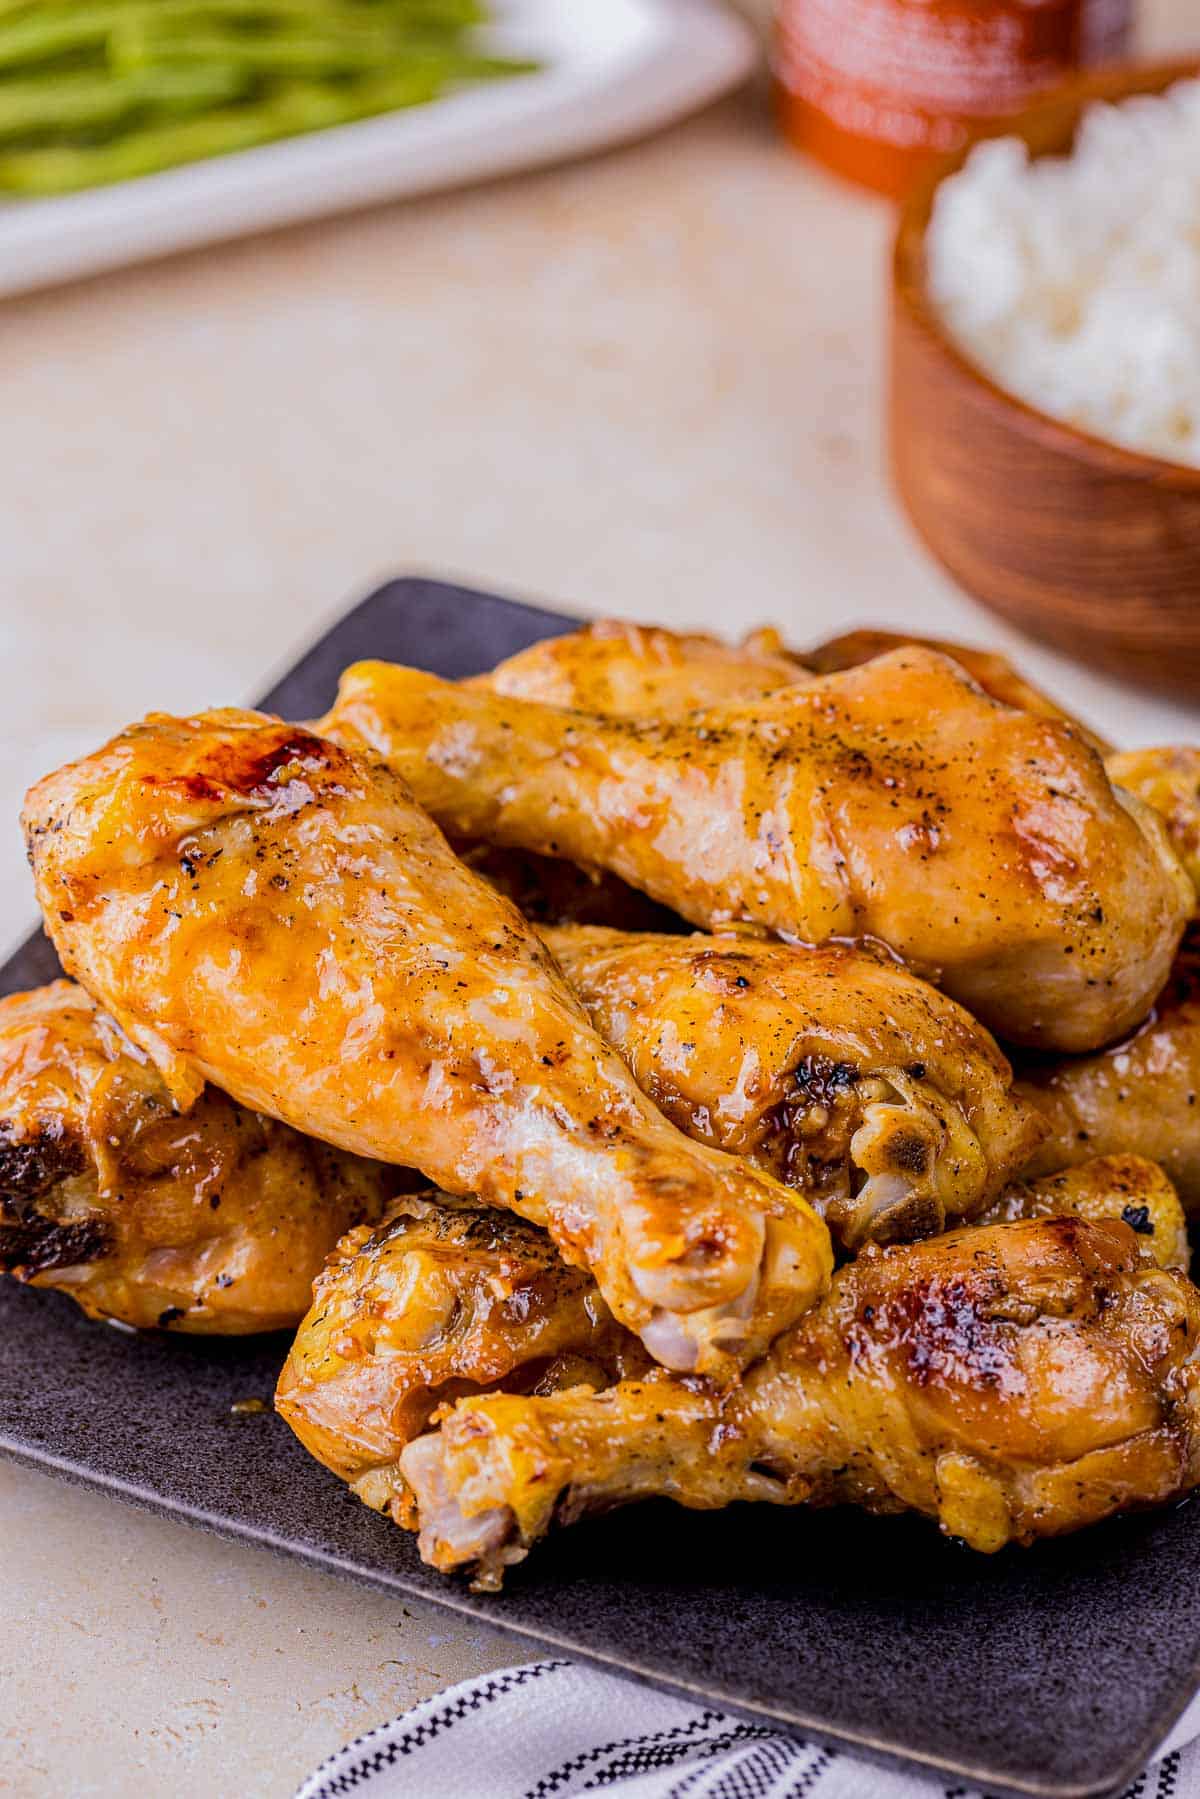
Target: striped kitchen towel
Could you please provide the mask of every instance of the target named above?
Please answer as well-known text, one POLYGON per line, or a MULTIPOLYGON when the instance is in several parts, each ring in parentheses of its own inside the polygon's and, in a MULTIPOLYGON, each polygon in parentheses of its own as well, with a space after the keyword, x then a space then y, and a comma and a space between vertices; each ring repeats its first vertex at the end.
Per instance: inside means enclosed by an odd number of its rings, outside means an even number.
MULTIPOLYGON (((333 1799, 366 1793, 369 1799, 569 1799, 601 1792, 616 1799, 979 1799, 972 1788, 876 1767, 848 1754, 785 1736, 762 1726, 563 1659, 536 1661, 461 1682, 336 1752, 304 1782, 295 1799, 333 1799)), ((1200 1799, 1200 1695, 1122 1799, 1200 1799)))

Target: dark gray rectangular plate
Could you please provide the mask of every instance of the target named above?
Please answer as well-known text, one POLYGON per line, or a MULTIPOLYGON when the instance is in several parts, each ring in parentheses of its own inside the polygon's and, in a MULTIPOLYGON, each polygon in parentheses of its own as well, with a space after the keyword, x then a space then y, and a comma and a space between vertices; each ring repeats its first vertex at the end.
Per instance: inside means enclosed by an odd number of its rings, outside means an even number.
MULTIPOLYGON (((712 1516, 648 1504, 560 1533, 513 1573, 502 1596, 480 1598, 422 1568, 409 1538, 355 1501, 270 1414, 231 1420, 233 1401, 271 1394, 286 1341, 135 1337, 86 1321, 66 1298, 0 1283, 0 1448, 18 1459, 219 1531, 253 1540, 382 1587, 436 1601, 534 1640, 811 1737, 1002 1792, 1096 1799, 1120 1790, 1137 1772, 1190 1698, 1200 1673, 1200 1540, 1197 1513, 1186 1507, 1114 1523, 1061 1542, 983 1559, 956 1546, 920 1520, 740 1507, 712 1516)), ((297 719, 326 709, 341 668, 360 656, 382 656, 458 678, 571 625, 561 616, 438 583, 410 579, 389 584, 350 613, 267 695, 265 706, 297 719)), ((33 987, 58 972, 52 950, 36 935, 0 970, 0 992, 33 987)))

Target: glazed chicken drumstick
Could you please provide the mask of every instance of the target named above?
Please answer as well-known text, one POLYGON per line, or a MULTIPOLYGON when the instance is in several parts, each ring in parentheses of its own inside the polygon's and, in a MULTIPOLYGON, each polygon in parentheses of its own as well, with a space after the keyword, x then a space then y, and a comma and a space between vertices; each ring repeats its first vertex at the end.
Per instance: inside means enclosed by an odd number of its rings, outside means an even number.
POLYGON ((460 1400, 434 1431, 413 1441, 400 1456, 401 1475, 416 1497, 422 1555, 443 1570, 469 1568, 488 1587, 552 1525, 625 1501, 661 1494, 698 1509, 751 1499, 780 1504, 852 1502, 876 1511, 917 1510, 981 1552, 1074 1530, 1129 1507, 1163 1503, 1200 1481, 1200 1295, 1182 1275, 1152 1266, 1125 1224, 1059 1218, 963 1230, 914 1245, 872 1248, 837 1273, 831 1293, 724 1396, 663 1374, 595 1392, 586 1387, 547 1396, 487 1395, 460 1400))
POLYGON ((542 640, 465 683, 515 697, 608 716, 644 717, 681 716, 689 711, 746 700, 823 675, 852 669, 891 651, 916 646, 941 652, 962 667, 987 694, 1007 705, 1074 724, 1102 754, 1110 747, 1020 674, 1004 655, 946 641, 870 629, 854 630, 804 652, 789 651, 775 629, 757 630, 735 645, 704 635, 680 633, 613 620, 600 620, 562 636, 542 640))
POLYGON ((1138 1031, 1095 1055, 1032 1062, 1021 1071, 1016 1090, 1043 1116, 1048 1128, 1044 1141, 1031 1154, 1030 1171, 1042 1174, 1083 1162, 1092 1156, 1130 1150, 1159 1161, 1176 1186, 1188 1215, 1200 1216, 1200 932, 1192 930, 1185 939, 1168 984, 1149 1019, 1138 1031))
MULTIPOLYGON (((1103 756, 1110 782, 1139 797, 1163 817, 1174 849, 1196 888, 1200 891, 1200 748, 1179 745, 1119 752, 1022 676, 1002 654, 965 645, 873 629, 853 630, 800 655, 787 650, 774 630, 756 631, 739 644, 614 621, 601 621, 564 636, 543 640, 464 684, 566 708, 615 717, 681 717, 695 710, 757 698, 822 674, 845 672, 895 650, 916 647, 938 651, 957 663, 989 696, 1017 709, 1069 723, 1103 756)), ((621 922, 594 916, 578 922, 621 922)))
MULTIPOLYGON (((1178 858, 1200 893, 1200 747, 1181 745, 1118 752, 1023 677, 1003 655, 965 645, 871 629, 854 630, 800 655, 787 651, 774 631, 758 631, 739 644, 613 621, 600 621, 567 635, 536 643, 465 684, 572 709, 618 717, 680 717, 696 709, 751 699, 813 677, 852 669, 896 649, 918 647, 939 651, 958 663, 987 694, 1009 706, 1071 724, 1103 755, 1110 782, 1141 799, 1162 817, 1178 858)), ((596 913, 561 922, 623 923, 596 913)), ((491 851, 498 859, 518 852, 491 851)))
MULTIPOLYGON (((362 1500, 410 1529, 418 1522, 412 1492, 400 1469, 403 1451, 427 1428, 439 1409, 468 1394, 491 1391, 541 1395, 583 1385, 599 1390, 649 1372, 641 1343, 615 1323, 586 1272, 565 1267, 544 1232, 509 1214, 483 1211, 435 1195, 399 1200, 384 1225, 351 1231, 316 1283, 311 1310, 299 1330, 278 1386, 276 1407, 311 1453, 347 1483, 362 1500)), ((1074 1214, 1095 1220, 1132 1219, 1140 1244, 1164 1268, 1188 1252, 1181 1211, 1168 1181, 1151 1163, 1128 1157, 1094 1162, 1053 1180, 1017 1186, 999 1203, 1008 1219, 1074 1214)))
POLYGON ((62 981, 0 1001, 0 1272, 68 1293, 89 1315, 139 1327, 213 1334, 239 1334, 293 1327, 309 1308, 313 1278, 343 1233, 361 1221, 374 1223, 404 1184, 404 1171, 342 1152, 247 1109, 209 1086, 186 1114, 178 1111, 155 1066, 74 982, 62 981))
MULTIPOLYGON (((1200 747, 1174 746, 1119 752, 1022 676, 1002 654, 945 641, 871 629, 853 630, 800 655, 787 650, 774 630, 756 631, 739 644, 614 621, 601 621, 564 636, 543 640, 464 684, 566 708, 615 717, 681 717, 694 710, 752 700, 822 674, 845 672, 895 650, 916 647, 938 651, 957 663, 988 694, 1005 705, 1070 724, 1103 755, 1110 782, 1137 796, 1163 817, 1177 856, 1200 891, 1200 747)), ((578 922, 620 922, 596 916, 578 922)))
POLYGON ((618 1055, 602 1041, 521 914, 461 864, 393 772, 275 719, 230 709, 185 720, 157 716, 38 784, 27 797, 24 821, 39 900, 62 963, 115 1015, 130 1038, 153 1057, 175 1095, 192 1099, 208 1079, 240 1102, 353 1153, 414 1166, 448 1192, 511 1208, 547 1226, 568 1261, 591 1268, 612 1309, 665 1364, 728 1376, 808 1307, 827 1284, 832 1257, 827 1229, 800 1197, 751 1166, 685 1139, 640 1092, 618 1055))
POLYGON ((911 975, 888 956, 840 945, 814 949, 768 941, 568 927, 540 932, 601 1034, 621 1052, 642 1088, 680 1129, 713 1146, 747 1157, 807 1195, 845 1246, 923 1236, 977 1213, 1028 1160, 1045 1128, 1035 1109, 1013 1097, 1011 1070, 988 1033, 943 993, 911 975))
MULTIPOLYGON (((818 951, 762 942, 571 930, 543 933, 602 1034, 616 1042, 642 1088, 688 1136, 745 1155, 805 1194, 846 1242, 920 1235, 978 1211, 1027 1158, 1044 1126, 1011 1091, 1011 1073, 987 1033, 946 997, 884 958, 841 947, 818 951)), ((389 1198, 420 1183, 408 1171, 344 1153, 245 1108, 210 1086, 188 1112, 178 1112, 156 1068, 78 986, 64 981, 0 1002, 0 1270, 71 1293, 87 1311, 133 1325, 204 1331, 273 1329, 297 1322, 308 1308, 311 1282, 340 1236, 359 1220, 374 1221, 389 1198)))
POLYGON ((703 927, 746 921, 806 942, 876 936, 940 984, 1003 1037, 1048 1048, 1092 1049, 1142 1019, 1164 981, 1195 896, 1155 814, 1110 787, 1099 758, 1070 726, 1004 707, 986 697, 954 663, 932 651, 912 649, 742 705, 655 722, 586 715, 453 685, 416 671, 370 662, 348 670, 325 728, 339 741, 370 746, 410 783, 417 798, 451 833, 530 849, 609 869, 703 927))
POLYGON ((463 1395, 494 1389, 541 1393, 587 1384, 601 1389, 652 1366, 639 1340, 616 1323, 586 1271, 566 1266, 543 1231, 510 1213, 480 1209, 436 1194, 397 1201, 387 1221, 374 1231, 365 1225, 348 1234, 314 1285, 311 1303, 279 1380, 275 1405, 310 1453, 350 1484, 364 1502, 409 1526, 415 1523, 409 1491, 399 1474, 398 1458, 406 1444, 425 1430, 436 1408, 463 1395))

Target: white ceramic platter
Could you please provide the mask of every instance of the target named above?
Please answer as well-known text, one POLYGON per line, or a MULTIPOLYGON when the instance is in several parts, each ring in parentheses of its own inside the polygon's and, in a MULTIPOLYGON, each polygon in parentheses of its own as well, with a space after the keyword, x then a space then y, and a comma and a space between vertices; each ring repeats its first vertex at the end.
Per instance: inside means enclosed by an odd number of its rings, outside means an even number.
POLYGON ((652 131, 702 106, 744 79, 754 60, 751 30, 716 0, 508 0, 496 7, 502 23, 495 37, 507 49, 537 58, 545 67, 537 73, 460 92, 424 106, 62 198, 0 203, 0 294, 9 294, 204 244, 343 210, 513 172, 591 151, 652 131))

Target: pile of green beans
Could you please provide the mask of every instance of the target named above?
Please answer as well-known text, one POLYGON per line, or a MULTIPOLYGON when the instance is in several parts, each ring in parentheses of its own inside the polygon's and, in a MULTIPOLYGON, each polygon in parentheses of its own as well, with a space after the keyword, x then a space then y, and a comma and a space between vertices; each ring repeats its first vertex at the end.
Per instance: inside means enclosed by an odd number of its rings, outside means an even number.
POLYGON ((487 16, 481 0, 0 0, 0 192, 28 196, 60 194, 157 172, 177 165, 431 101, 457 86, 528 72, 535 64, 483 53, 475 33, 487 16))

